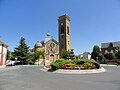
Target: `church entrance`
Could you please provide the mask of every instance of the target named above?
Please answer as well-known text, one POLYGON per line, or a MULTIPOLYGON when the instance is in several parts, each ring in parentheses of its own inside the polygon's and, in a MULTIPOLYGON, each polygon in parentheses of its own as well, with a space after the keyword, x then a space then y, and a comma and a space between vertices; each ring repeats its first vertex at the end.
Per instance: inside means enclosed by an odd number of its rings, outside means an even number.
POLYGON ((54 55, 52 53, 50 56, 50 62, 54 62, 54 55))

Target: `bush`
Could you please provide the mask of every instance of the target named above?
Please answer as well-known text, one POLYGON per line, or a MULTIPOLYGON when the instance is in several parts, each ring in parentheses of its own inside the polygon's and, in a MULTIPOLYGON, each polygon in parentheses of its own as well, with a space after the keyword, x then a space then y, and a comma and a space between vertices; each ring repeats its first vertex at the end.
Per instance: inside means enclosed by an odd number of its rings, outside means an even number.
POLYGON ((64 68, 64 64, 68 61, 64 60, 58 60, 54 62, 51 64, 51 67, 53 70, 62 69, 64 68))
POLYGON ((83 60, 74 60, 75 64, 78 65, 82 65, 86 62, 83 60))

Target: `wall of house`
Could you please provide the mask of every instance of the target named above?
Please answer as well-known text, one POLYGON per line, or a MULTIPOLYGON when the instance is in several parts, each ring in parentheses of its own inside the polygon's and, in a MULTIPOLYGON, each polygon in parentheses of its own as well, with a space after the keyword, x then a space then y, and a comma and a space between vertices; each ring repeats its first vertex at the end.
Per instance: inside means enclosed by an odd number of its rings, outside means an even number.
POLYGON ((5 67, 6 67, 6 60, 7 52, 7 48, 4 46, 0 45, 0 68, 5 67))

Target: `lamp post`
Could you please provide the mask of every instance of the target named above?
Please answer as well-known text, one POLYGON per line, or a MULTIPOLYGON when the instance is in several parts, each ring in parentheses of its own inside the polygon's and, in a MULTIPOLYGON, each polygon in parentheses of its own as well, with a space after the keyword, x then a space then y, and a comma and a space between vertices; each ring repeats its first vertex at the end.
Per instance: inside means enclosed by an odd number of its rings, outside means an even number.
POLYGON ((15 66, 17 62, 17 60, 18 58, 16 56, 15 61, 15 66))
POLYGON ((98 62, 98 57, 96 57, 96 61, 98 62))

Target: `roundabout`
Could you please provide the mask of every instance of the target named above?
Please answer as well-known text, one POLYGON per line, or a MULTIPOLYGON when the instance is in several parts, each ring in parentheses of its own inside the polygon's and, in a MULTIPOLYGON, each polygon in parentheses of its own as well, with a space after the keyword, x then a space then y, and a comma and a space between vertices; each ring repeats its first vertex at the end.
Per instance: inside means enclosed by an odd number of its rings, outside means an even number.
POLYGON ((50 64, 51 65, 44 66, 44 68, 40 69, 43 71, 55 73, 70 74, 88 74, 97 73, 101 73, 106 72, 106 69, 102 68, 104 67, 101 67, 99 63, 94 60, 83 59, 81 60, 68 60, 60 59, 62 60, 58 60, 50 64))
POLYGON ((47 68, 45 67, 41 69, 42 71, 47 72, 57 73, 64 74, 89 74, 98 73, 102 73, 106 72, 106 69, 102 67, 100 69, 96 69, 86 70, 69 70, 63 69, 59 69, 55 71, 50 70, 50 68, 47 68))

